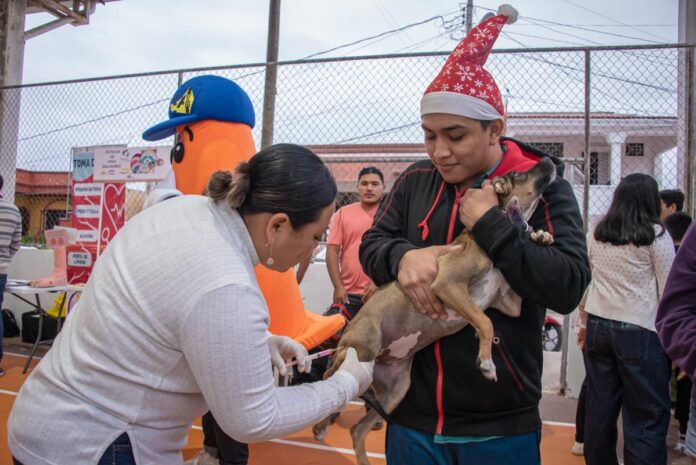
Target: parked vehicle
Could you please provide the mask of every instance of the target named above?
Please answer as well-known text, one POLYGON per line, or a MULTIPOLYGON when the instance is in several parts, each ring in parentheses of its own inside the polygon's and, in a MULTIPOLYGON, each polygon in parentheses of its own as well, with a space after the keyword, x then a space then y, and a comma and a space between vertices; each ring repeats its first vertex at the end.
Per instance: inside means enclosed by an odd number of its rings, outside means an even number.
POLYGON ((547 314, 545 317, 542 332, 542 348, 546 351, 560 351, 562 346, 562 339, 563 335, 562 330, 562 321, 555 317, 547 314))

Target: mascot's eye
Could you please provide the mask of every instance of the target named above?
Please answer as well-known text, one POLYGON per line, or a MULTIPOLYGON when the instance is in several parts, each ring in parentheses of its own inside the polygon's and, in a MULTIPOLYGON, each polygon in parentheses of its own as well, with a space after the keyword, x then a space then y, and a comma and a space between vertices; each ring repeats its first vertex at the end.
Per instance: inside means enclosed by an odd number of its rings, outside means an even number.
POLYGON ((178 142, 171 150, 170 155, 170 159, 171 163, 182 163, 184 156, 184 145, 182 142, 178 142))

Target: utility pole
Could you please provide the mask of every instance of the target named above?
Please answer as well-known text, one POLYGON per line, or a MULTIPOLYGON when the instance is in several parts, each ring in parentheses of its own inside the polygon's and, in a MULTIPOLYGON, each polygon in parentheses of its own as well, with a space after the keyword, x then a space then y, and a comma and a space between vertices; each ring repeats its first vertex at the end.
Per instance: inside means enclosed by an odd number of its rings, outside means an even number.
POLYGON ((472 28, 473 14, 473 0, 467 0, 467 3, 465 11, 466 15, 466 34, 468 35, 472 28))
POLYGON ((27 6, 27 0, 5 0, 0 3, 0 173, 4 180, 4 198, 13 203, 15 191, 16 164, 21 92, 20 87, 2 88, 6 86, 15 86, 21 84, 24 52, 24 37, 25 17, 27 6))
POLYGON ((279 42, 279 28, 281 0, 270 0, 267 52, 266 62, 265 83, 263 110, 263 116, 262 139, 261 148, 263 149, 273 144, 274 120, 277 74, 277 69, 279 42))

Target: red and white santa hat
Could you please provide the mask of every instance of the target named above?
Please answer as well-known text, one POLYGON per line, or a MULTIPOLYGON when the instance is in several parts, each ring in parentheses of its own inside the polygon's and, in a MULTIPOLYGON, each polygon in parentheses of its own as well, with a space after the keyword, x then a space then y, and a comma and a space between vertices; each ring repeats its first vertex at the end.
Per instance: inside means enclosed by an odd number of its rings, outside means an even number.
POLYGON ((483 67, 493 46, 504 24, 511 24, 517 20, 518 12, 511 6, 506 4, 499 7, 498 14, 485 19, 474 28, 470 32, 457 46, 448 58, 440 72, 428 87, 421 100, 421 116, 433 113, 442 113, 458 115, 474 119, 488 121, 503 118, 504 108, 500 92, 493 77, 483 67))

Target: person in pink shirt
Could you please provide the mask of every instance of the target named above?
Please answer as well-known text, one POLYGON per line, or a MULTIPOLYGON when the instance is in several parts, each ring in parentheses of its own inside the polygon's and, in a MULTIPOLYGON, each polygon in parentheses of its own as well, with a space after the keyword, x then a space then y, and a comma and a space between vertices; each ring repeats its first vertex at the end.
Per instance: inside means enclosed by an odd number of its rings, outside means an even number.
POLYGON ((372 281, 364 273, 358 257, 359 248, 364 232, 372 226, 372 222, 384 192, 385 188, 383 174, 378 168, 369 166, 362 169, 359 174, 357 189, 359 201, 345 206, 334 213, 330 223, 326 257, 327 269, 334 288, 333 297, 333 303, 344 306, 349 319, 353 317, 376 288, 372 281))

